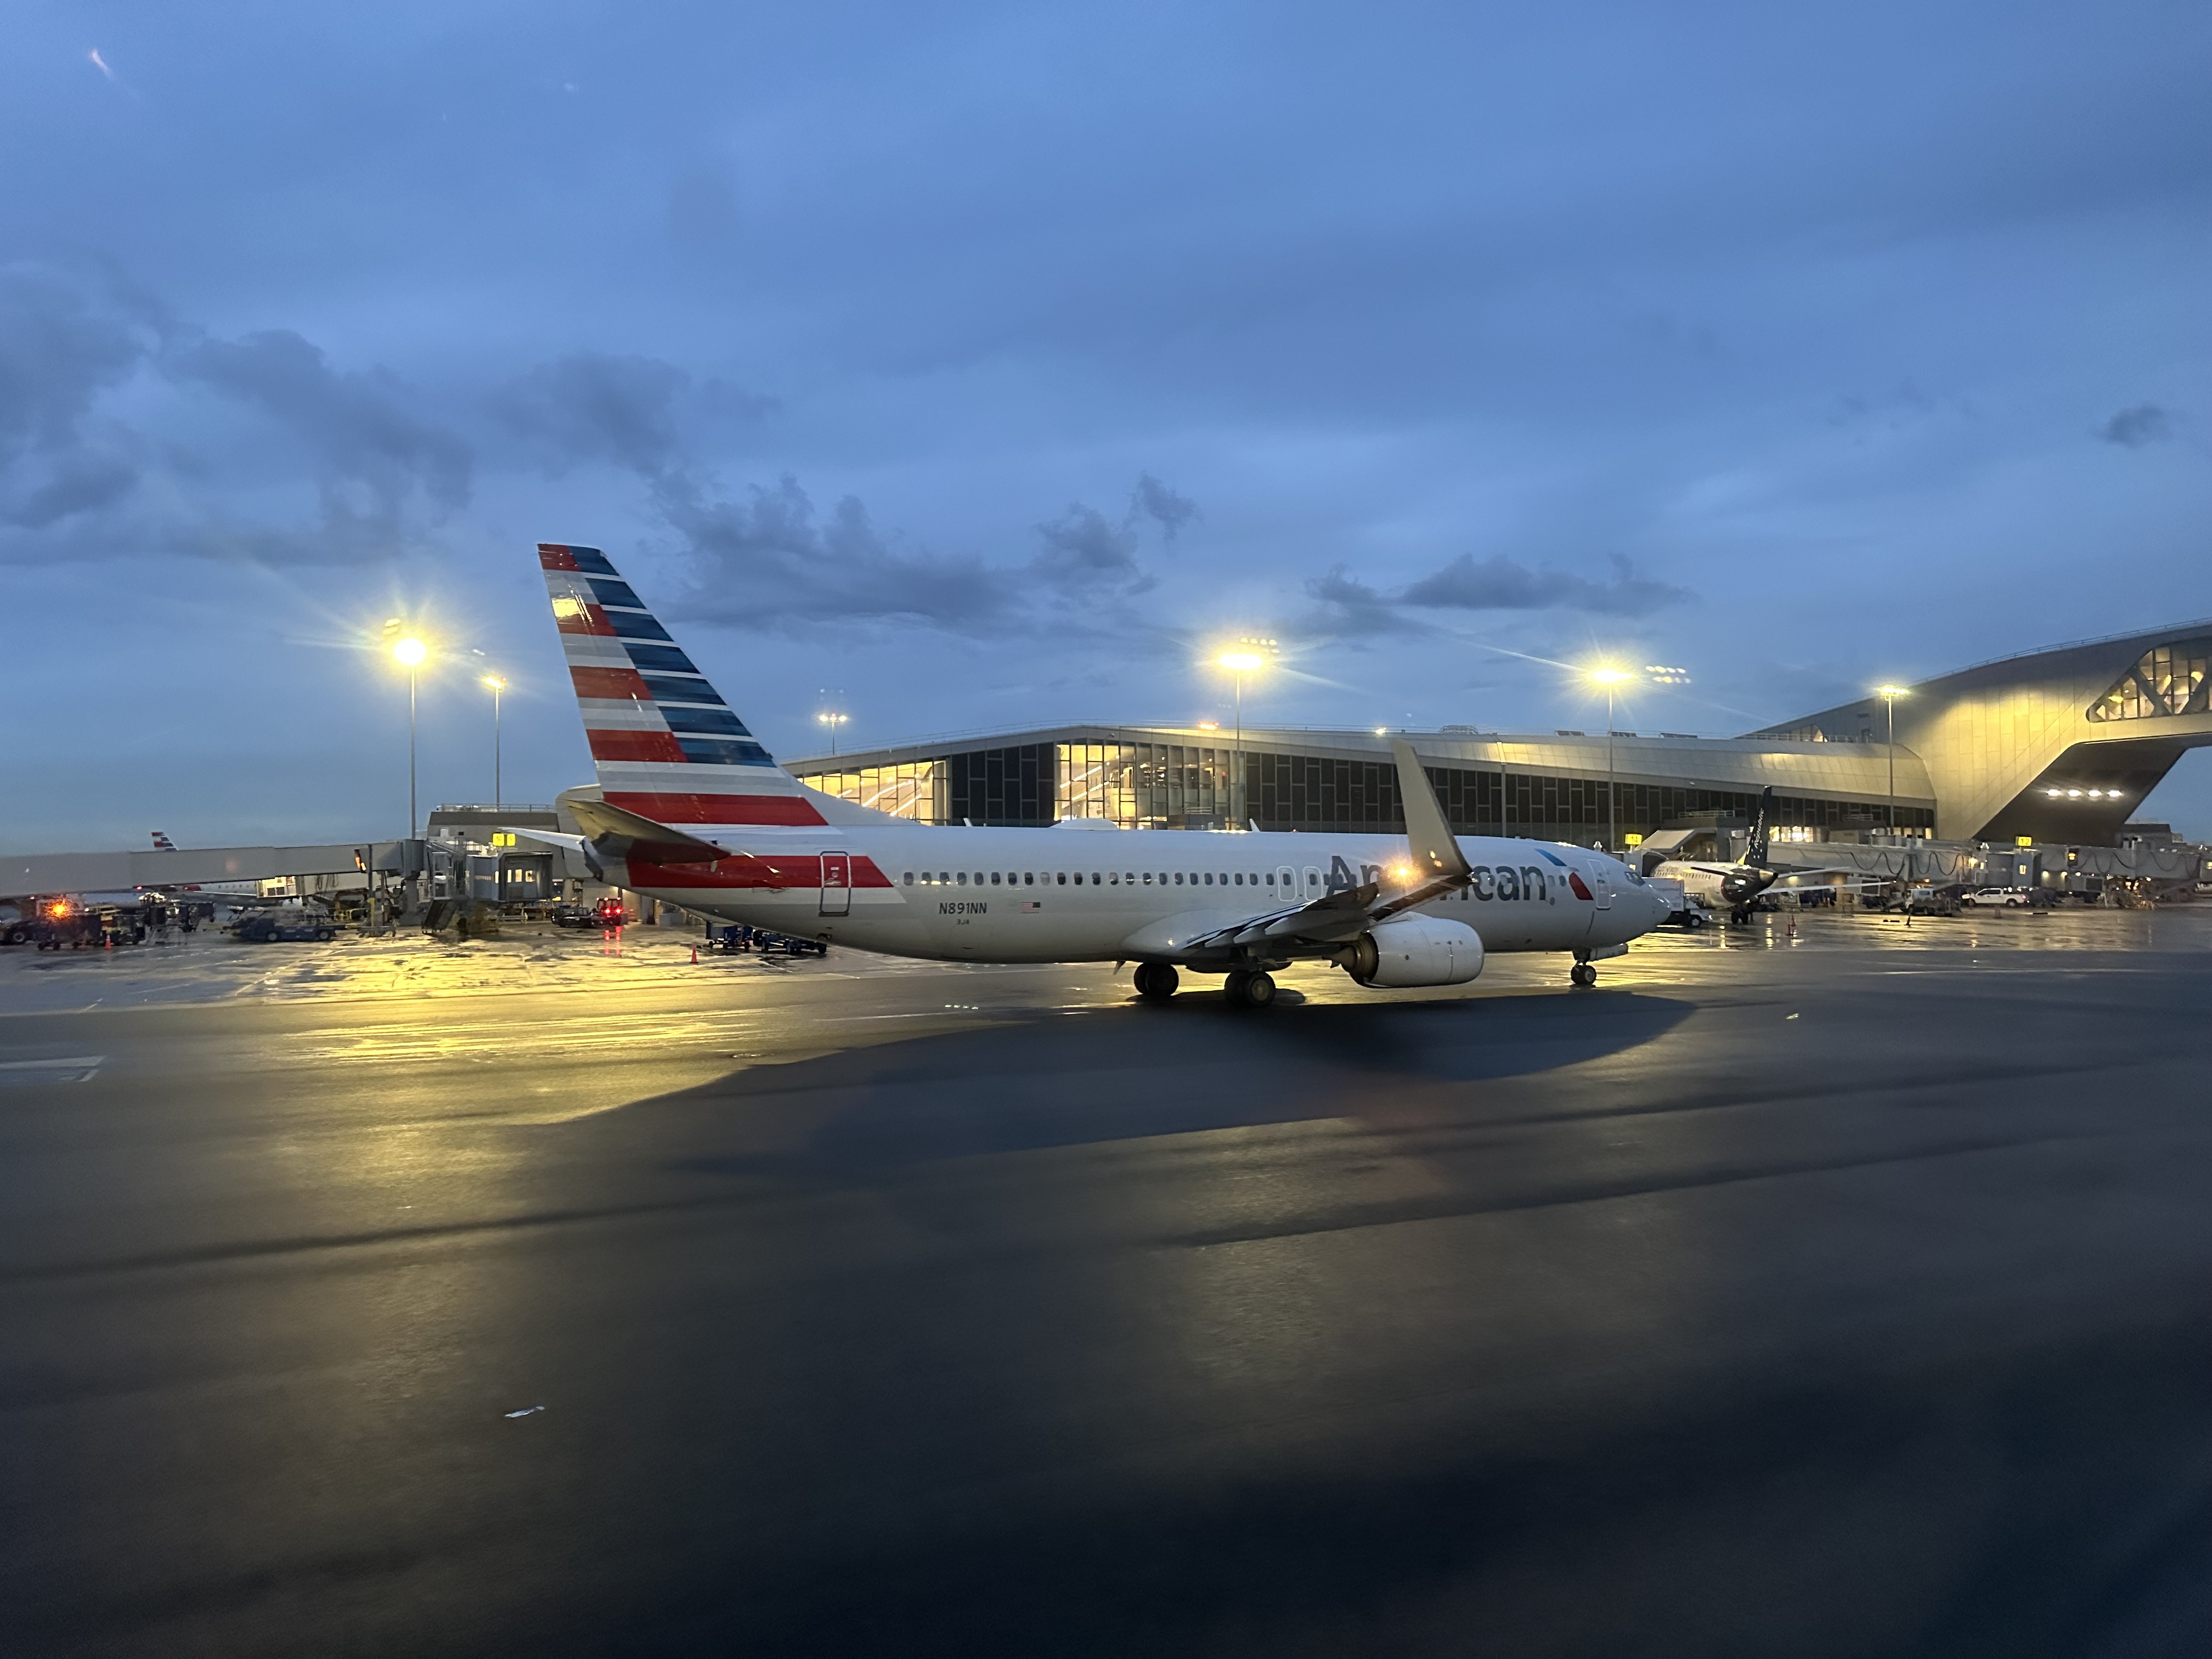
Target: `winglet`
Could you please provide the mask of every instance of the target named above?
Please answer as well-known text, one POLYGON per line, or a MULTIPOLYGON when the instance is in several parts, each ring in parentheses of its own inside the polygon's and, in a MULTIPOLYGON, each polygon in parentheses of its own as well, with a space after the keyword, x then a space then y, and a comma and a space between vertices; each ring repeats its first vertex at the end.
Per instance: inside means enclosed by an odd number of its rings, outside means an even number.
POLYGON ((1391 742, 1412 860, 1424 876, 1467 878, 1472 872, 1449 829, 1449 823, 1430 781, 1410 743, 1400 738, 1391 742))

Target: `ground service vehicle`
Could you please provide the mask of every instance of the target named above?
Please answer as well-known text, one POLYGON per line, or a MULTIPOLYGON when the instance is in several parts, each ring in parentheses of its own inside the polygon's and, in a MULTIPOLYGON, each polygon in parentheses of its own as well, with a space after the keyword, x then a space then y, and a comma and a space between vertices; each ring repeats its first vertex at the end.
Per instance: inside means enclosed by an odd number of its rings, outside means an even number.
POLYGON ((501 827, 578 854, 595 878, 710 916, 895 955, 955 961, 1134 963, 1141 995, 1170 998, 1182 970, 1221 975, 1233 1004, 1262 1006, 1275 994, 1270 971, 1299 959, 1335 962, 1359 983, 1382 988, 1462 984, 1478 976, 1487 951, 1552 951, 1572 957, 1577 983, 1595 981, 1593 965, 1663 921, 1668 907, 1613 858, 1573 846, 1495 837, 1455 837, 1409 744, 1393 744, 1407 836, 1127 831, 1100 820, 1065 821, 1051 829, 924 826, 808 788, 779 766, 599 550, 544 543, 538 556, 598 773, 598 786, 562 794, 580 836, 501 827))
POLYGON ((1962 906, 1978 908, 2027 908, 2032 902, 2031 896, 2023 890, 1999 888, 1984 888, 1960 895, 1960 902, 1962 906))

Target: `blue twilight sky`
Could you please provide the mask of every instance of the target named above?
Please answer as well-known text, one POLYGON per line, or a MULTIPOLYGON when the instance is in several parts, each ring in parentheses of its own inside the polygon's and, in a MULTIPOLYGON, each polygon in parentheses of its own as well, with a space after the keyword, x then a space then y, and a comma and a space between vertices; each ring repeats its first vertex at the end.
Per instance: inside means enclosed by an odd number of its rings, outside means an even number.
MULTIPOLYGON (((781 757, 817 751, 823 708, 850 712, 849 744, 1056 720, 1205 719, 1227 702, 1204 647, 1246 632, 1279 639, 1288 659, 1247 701, 1255 723, 1585 726, 1593 708, 1548 659, 1675 665, 1694 683, 1631 696, 1624 726, 1727 733, 2007 651, 2211 614, 2212 8, 2172 4, 968 5, 20 3, 0 74, 0 540, 8 728, 0 848, 395 835, 404 821, 404 692, 359 641, 400 611, 426 617, 446 652, 422 692, 425 799, 488 799, 491 732, 482 665, 507 673, 506 793, 539 800, 590 774, 531 551, 539 538, 605 547, 781 757)), ((2212 836, 2212 758, 2196 755, 2146 809, 2212 836)))

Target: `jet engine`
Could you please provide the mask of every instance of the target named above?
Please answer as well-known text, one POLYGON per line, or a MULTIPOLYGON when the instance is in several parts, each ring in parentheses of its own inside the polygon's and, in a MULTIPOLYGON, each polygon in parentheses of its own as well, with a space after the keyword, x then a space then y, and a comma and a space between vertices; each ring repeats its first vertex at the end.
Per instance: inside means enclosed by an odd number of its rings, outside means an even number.
POLYGON ((1361 985, 1399 988, 1460 984, 1473 981, 1481 972, 1484 953, 1482 941, 1474 929, 1459 921, 1420 915, 1407 915, 1382 922, 1339 952, 1335 959, 1361 985))

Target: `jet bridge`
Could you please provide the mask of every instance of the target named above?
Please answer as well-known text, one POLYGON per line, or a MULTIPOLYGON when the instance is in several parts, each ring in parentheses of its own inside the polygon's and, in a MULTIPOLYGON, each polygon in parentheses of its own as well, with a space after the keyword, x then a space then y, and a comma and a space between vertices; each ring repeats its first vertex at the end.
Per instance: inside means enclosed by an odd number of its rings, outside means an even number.
POLYGON ((65 853, 0 857, 0 898, 70 893, 118 892, 150 888, 167 890, 221 883, 350 872, 399 877, 418 876, 426 867, 425 843, 420 839, 292 847, 258 846, 198 849, 65 853))

